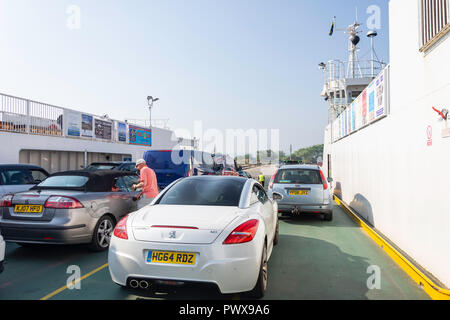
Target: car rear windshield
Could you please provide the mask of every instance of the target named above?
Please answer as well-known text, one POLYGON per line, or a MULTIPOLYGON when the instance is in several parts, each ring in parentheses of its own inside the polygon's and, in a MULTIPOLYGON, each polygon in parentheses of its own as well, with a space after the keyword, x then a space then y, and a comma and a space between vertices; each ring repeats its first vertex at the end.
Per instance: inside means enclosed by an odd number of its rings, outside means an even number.
POLYGON ((274 183, 279 184, 323 184, 320 174, 319 170, 297 169, 283 169, 278 172, 275 178, 274 183))
POLYGON ((0 184, 7 185, 34 185, 44 180, 48 177, 48 174, 41 170, 37 169, 18 168, 16 169, 4 169, 0 170, 0 184))
POLYGON ((55 176, 47 178, 47 179, 38 185, 36 186, 39 188, 59 188, 57 187, 64 188, 79 188, 84 187, 87 182, 89 178, 85 176, 71 176, 67 175, 69 176, 55 176))
POLYGON ((98 164, 96 165, 91 165, 87 167, 87 170, 95 171, 96 170, 112 170, 116 168, 118 166, 116 165, 104 165, 98 164))
POLYGON ((245 180, 241 181, 230 179, 195 179, 192 178, 183 180, 177 183, 166 192, 159 201, 158 203, 164 205, 186 205, 209 206, 239 206, 240 199, 245 180))

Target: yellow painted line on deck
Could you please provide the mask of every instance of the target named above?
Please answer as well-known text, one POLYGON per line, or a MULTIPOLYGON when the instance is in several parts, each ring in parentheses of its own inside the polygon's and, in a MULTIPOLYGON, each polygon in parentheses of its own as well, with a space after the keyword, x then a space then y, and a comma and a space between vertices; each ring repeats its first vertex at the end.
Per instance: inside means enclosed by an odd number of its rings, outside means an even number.
MULTIPOLYGON (((108 267, 108 263, 107 263, 90 272, 76 280, 71 283, 71 285, 74 285, 79 282, 102 270, 107 267, 108 267)), ((68 289, 67 284, 66 285, 45 296, 39 300, 47 300, 58 294, 67 289, 68 289)))
POLYGON ((344 202, 336 196, 334 196, 336 203, 340 206, 345 209, 344 211, 360 226, 369 236, 374 241, 393 259, 395 263, 407 273, 418 285, 422 286, 425 292, 434 300, 450 300, 450 290, 445 289, 438 286, 435 283, 419 270, 405 257, 380 236, 372 227, 367 224, 344 202))

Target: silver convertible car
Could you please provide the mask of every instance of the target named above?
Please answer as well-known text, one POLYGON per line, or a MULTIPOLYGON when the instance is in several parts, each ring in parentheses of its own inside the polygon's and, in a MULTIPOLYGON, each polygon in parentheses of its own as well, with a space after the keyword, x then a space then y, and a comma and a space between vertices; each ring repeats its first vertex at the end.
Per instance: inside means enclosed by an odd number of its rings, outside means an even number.
POLYGON ((89 244, 92 250, 99 251, 107 249, 115 224, 124 216, 136 210, 137 206, 136 199, 137 193, 131 190, 131 186, 139 181, 139 177, 131 172, 107 171, 92 172, 84 171, 71 171, 54 174, 49 177, 29 191, 15 194, 4 195, 0 201, 0 227, 4 239, 8 242, 15 242, 25 246, 36 244, 89 244))

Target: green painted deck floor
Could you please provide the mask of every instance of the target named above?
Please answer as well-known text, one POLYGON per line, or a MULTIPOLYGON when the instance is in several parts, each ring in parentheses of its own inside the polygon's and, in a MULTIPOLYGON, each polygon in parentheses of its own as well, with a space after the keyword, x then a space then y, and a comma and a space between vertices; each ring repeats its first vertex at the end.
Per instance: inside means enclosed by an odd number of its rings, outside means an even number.
MULTIPOLYGON (((279 245, 275 247, 269 263, 269 284, 265 299, 284 300, 313 299, 421 299, 429 299, 428 295, 409 278, 340 208, 336 206, 334 210, 334 221, 326 222, 315 216, 304 216, 280 220, 280 238, 279 245), (377 266, 381 272, 381 289, 369 289, 366 282, 373 273, 371 266, 377 266)), ((15 244, 7 243, 5 270, 0 276, 0 300, 13 299, 40 299, 65 285, 69 274, 65 273, 69 265, 79 265, 82 276, 107 263, 107 252, 93 253, 83 246, 45 246, 34 248, 23 248, 15 244)), ((81 290, 64 290, 50 299, 97 299, 101 300, 130 299, 244 299, 245 295, 222 295, 213 288, 198 286, 188 286, 176 288, 162 288, 156 292, 143 292, 120 288, 112 282, 107 267, 81 281, 81 290)))

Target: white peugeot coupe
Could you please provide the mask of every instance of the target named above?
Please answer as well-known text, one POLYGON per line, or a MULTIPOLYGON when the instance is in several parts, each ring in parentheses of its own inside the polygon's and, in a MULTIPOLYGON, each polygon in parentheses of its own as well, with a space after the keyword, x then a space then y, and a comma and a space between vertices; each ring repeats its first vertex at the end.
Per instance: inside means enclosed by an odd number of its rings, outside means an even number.
POLYGON ((121 286, 135 288, 147 289, 157 283, 180 285, 187 283, 206 283, 215 284, 222 294, 247 292, 254 298, 262 298, 266 292, 268 271, 267 263, 278 240, 278 207, 276 202, 270 199, 259 183, 254 180, 237 177, 211 176, 197 176, 178 180, 169 185, 151 204, 125 217, 117 224, 112 237, 108 257, 110 273, 113 281, 121 286))

